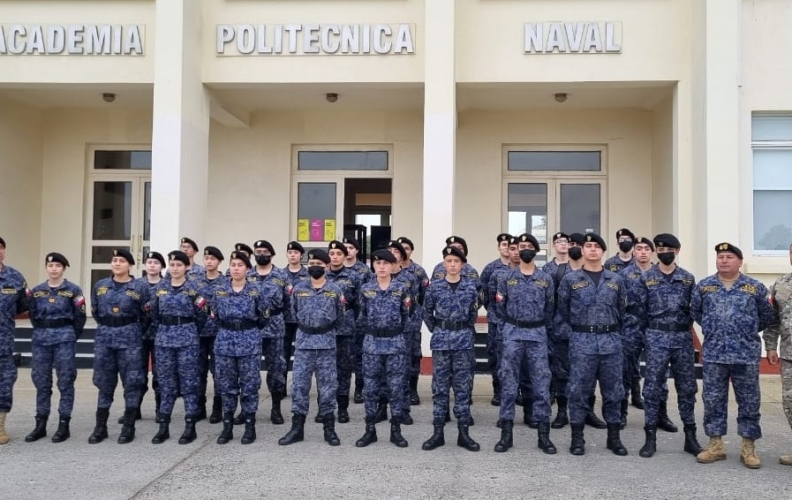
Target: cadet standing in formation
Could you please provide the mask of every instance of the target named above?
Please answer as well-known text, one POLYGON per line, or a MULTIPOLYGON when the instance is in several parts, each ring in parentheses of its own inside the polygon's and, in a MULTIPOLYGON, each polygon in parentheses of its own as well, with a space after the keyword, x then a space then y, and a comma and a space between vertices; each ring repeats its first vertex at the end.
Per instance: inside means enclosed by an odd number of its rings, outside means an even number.
POLYGON ((499 406, 501 401, 501 383, 499 374, 501 359, 502 333, 499 328, 495 310, 496 306, 492 299, 494 295, 497 281, 493 281, 493 276, 499 272, 510 268, 509 243, 512 237, 506 233, 501 233, 496 238, 498 249, 499 257, 486 265, 481 272, 482 304, 485 308, 488 326, 487 343, 488 367, 492 375, 493 398, 490 403, 494 406, 499 406))
MULTIPOLYGON (((140 410, 142 401, 148 391, 148 375, 150 370, 152 373, 152 380, 151 384, 155 397, 155 415, 157 419, 160 411, 161 398, 156 371, 154 367, 156 364, 155 341, 156 333, 156 329, 149 321, 143 335, 142 368, 144 377, 141 398, 136 409, 135 419, 139 420, 143 417, 140 410)), ((153 296, 154 291, 162 279, 162 269, 166 267, 165 260, 163 256, 158 252, 149 252, 146 257, 145 264, 145 275, 142 281, 148 285, 150 296, 153 296)), ((124 416, 119 417, 118 423, 123 424, 124 416)))
POLYGON ((59 253, 50 253, 45 258, 45 262, 48 280, 33 289, 29 304, 31 321, 33 325, 32 342, 32 363, 31 376, 36 389, 36 428, 25 438, 25 442, 33 442, 46 436, 46 426, 50 411, 52 391, 52 377, 53 367, 56 373, 58 389, 60 393, 59 412, 59 426, 51 441, 56 443, 64 441, 70 437, 69 424, 74 403, 75 393, 74 385, 77 373, 75 358, 75 350, 76 342, 82 334, 86 319, 85 298, 80 287, 64 279, 64 271, 70 265, 65 256, 59 253))
MULTIPOLYGON (((214 346, 217 333, 217 325, 216 318, 208 317, 205 326, 199 333, 199 365, 200 379, 198 420, 202 419, 201 414, 206 414, 205 405, 207 400, 208 376, 211 372, 213 380, 213 402, 209 422, 215 424, 222 421, 222 396, 217 381, 215 361, 214 346)), ((215 291, 218 287, 227 283, 227 278, 219 272, 219 264, 224 261, 224 254, 215 246, 206 246, 203 253, 204 271, 203 275, 195 278, 196 285, 201 295, 205 298, 215 297, 215 291)))
POLYGON ((407 329, 408 355, 408 367, 409 399, 410 405, 420 405, 420 398, 417 390, 422 356, 422 347, 421 331, 423 324, 423 307, 425 291, 429 283, 429 279, 424 268, 411 259, 415 244, 409 238, 402 236, 397 239, 406 252, 406 258, 402 265, 403 269, 414 276, 419 286, 418 295, 413 298, 412 313, 408 321, 407 329))
MULTIPOLYGON (((356 238, 346 237, 342 240, 347 250, 347 255, 345 259, 344 265, 356 274, 361 285, 369 282, 372 278, 372 270, 364 262, 360 261, 358 257, 361 251, 360 243, 356 238)), ((355 334, 355 387, 353 397, 354 404, 364 404, 363 390, 364 386, 364 377, 362 369, 362 352, 365 333, 362 328, 356 325, 355 334)))
MULTIPOLYGON (((302 258, 305 253, 305 248, 298 242, 292 241, 287 244, 286 257, 287 255, 287 265, 284 269, 292 290, 299 283, 309 279, 307 269, 301 263, 302 258)), ((293 315, 293 311, 290 306, 289 308, 284 309, 285 334, 284 339, 284 358, 287 368, 287 373, 291 366, 291 360, 293 355, 294 345, 297 328, 296 320, 293 315)))

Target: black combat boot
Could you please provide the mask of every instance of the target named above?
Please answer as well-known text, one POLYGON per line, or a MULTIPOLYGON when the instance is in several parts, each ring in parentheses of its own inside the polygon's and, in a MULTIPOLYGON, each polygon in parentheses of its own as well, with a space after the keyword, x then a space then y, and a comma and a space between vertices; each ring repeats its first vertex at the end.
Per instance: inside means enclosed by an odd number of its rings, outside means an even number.
POLYGON ((445 444, 444 437, 444 430, 445 422, 435 420, 433 425, 434 431, 431 437, 426 441, 422 445, 422 449, 426 451, 432 450, 445 444))
POLYGON ((201 421, 207 419, 207 413, 206 409, 207 399, 204 393, 203 395, 199 395, 198 413, 195 416, 196 421, 201 421))
POLYGON ((155 435, 151 440, 152 444, 161 444, 170 438, 169 430, 169 426, 171 419, 171 414, 157 414, 157 422, 159 422, 159 427, 158 431, 155 435))
POLYGON ((387 420, 387 401, 380 400, 377 405, 375 416, 375 423, 379 423, 387 420))
POLYGON ((240 411, 239 413, 233 420, 233 424, 236 425, 243 425, 245 422, 245 414, 240 407, 240 411))
POLYGON ((524 398, 522 394, 521 390, 518 389, 518 394, 515 401, 515 405, 518 406, 524 406, 524 398))
POLYGON ((270 417, 271 422, 275 425, 282 425, 285 421, 281 409, 281 402, 284 397, 280 394, 272 394, 272 407, 270 417))
POLYGON ((632 380, 631 387, 631 405, 638 409, 643 410, 645 405, 641 395, 640 377, 632 380))
POLYGON ((117 441, 120 444, 126 444, 132 442, 135 437, 135 426, 136 416, 139 415, 139 408, 128 408, 125 412, 125 421, 117 441))
POLYGON ((338 422, 342 424, 345 423, 349 423, 350 419, 348 411, 349 403, 349 396, 347 395, 345 396, 337 396, 338 412, 338 422))
POLYGON ((292 420, 292 427, 278 442, 279 445, 290 445, 304 440, 304 427, 306 415, 294 414, 292 420))
POLYGON ((622 443, 620 439, 620 434, 619 423, 615 424, 607 424, 607 441, 606 443, 607 449, 611 450, 615 455, 624 456, 628 454, 627 450, 622 443))
MULTIPOLYGON (((135 409, 134 420, 141 420, 142 418, 141 408, 139 404, 135 409)), ((120 416, 118 420, 118 424, 124 424, 126 420, 126 410, 125 413, 121 416, 120 416)))
POLYGON ((223 445, 227 443, 233 439, 234 416, 232 412, 227 412, 223 414, 223 428, 221 432, 217 439, 217 444, 223 445))
POLYGON ((585 424, 598 429, 607 429, 607 424, 599 418, 596 414, 594 409, 596 404, 596 396, 591 396, 588 401, 589 403, 589 408, 585 420, 585 424))
POLYGON ((244 445, 253 443, 256 439, 255 418, 255 413, 245 413, 245 430, 240 443, 244 445))
POLYGON ((355 387, 354 391, 353 400, 354 404, 363 404, 365 401, 363 393, 363 388, 364 384, 363 379, 356 376, 355 383, 355 387))
POLYGON ((639 455, 644 458, 651 458, 656 452, 656 442, 657 426, 648 426, 648 425, 644 427, 645 433, 645 443, 639 452, 639 455))
POLYGON ((492 380, 493 392, 493 396, 490 402, 492 406, 500 406, 501 398, 501 385, 499 380, 496 375, 493 375, 492 380))
POLYGON ((155 415, 159 415, 160 413, 161 400, 161 396, 158 390, 155 393, 155 415))
POLYGON ((505 452, 513 446, 513 427, 514 423, 513 420, 501 420, 501 436, 499 441, 495 446, 494 451, 500 453, 505 452))
POLYGON ((585 454, 584 424, 576 424, 572 423, 571 426, 571 442, 569 450, 572 455, 581 456, 585 454))
POLYGON ((108 437, 107 424, 109 416, 109 408, 98 408, 96 412, 96 424, 94 429, 89 438, 89 444, 96 444, 101 442, 108 437))
POLYGON ((411 376, 410 381, 410 405, 420 405, 421 401, 417 389, 419 378, 416 374, 415 376, 411 376))
POLYGON ((403 437, 401 433, 400 420, 397 418, 392 418, 391 423, 390 442, 394 444, 398 447, 403 448, 408 446, 407 440, 403 437))
POLYGON ((525 425, 532 429, 538 429, 538 421, 534 418, 533 413, 533 399, 526 399, 523 406, 524 422, 525 425))
POLYGON ((373 443, 377 442, 378 438, 377 439, 376 427, 373 418, 368 418, 368 416, 366 420, 365 433, 355 444, 356 447, 365 447, 373 443))
POLYGON ((70 416, 60 416, 58 428, 55 434, 53 435, 52 440, 53 443, 58 443, 62 442, 66 440, 70 437, 70 416))
POLYGON ((557 452, 556 448, 549 438, 550 428, 550 422, 540 422, 538 428, 538 447, 546 454, 556 454, 557 452))
POLYGON ((555 418, 551 424, 551 428, 556 429, 560 429, 564 427, 569 424, 568 413, 568 400, 566 396, 559 395, 556 399, 557 403, 557 414, 555 418))
POLYGON ((401 418, 401 423, 404 425, 413 425, 414 423, 412 416, 411 418, 410 406, 403 408, 403 412, 401 418))
POLYGON ((696 432, 697 432, 696 424, 686 424, 683 428, 685 438, 684 451, 691 454, 695 456, 699 454, 703 450, 697 440, 696 432))
POLYGON ((35 427, 33 431, 25 437, 25 442, 34 442, 41 438, 45 437, 47 434, 47 426, 48 416, 44 415, 45 416, 35 416, 35 427))
POLYGON ((179 439, 178 443, 182 445, 192 443, 197 437, 196 429, 195 427, 197 419, 193 416, 185 416, 185 428, 182 434, 179 439))
POLYGON ((341 444, 339 439, 335 431, 335 418, 332 413, 328 415, 323 417, 324 440, 332 446, 338 446, 341 444))
POLYGON ((480 450, 480 445, 472 439, 469 435, 469 425, 467 421, 460 420, 458 423, 458 434, 457 445, 466 449, 470 451, 476 452, 480 450))
POLYGON ((212 411, 209 419, 209 423, 212 424, 220 423, 222 420, 222 400, 221 396, 214 396, 213 401, 212 411))
POLYGON ((626 427, 627 421, 629 403, 628 399, 621 400, 620 421, 620 429, 622 430, 626 427))
POLYGON ((670 433, 674 433, 678 432, 678 428, 669 418, 667 408, 667 403, 664 401, 660 401, 659 408, 657 426, 658 428, 670 433))

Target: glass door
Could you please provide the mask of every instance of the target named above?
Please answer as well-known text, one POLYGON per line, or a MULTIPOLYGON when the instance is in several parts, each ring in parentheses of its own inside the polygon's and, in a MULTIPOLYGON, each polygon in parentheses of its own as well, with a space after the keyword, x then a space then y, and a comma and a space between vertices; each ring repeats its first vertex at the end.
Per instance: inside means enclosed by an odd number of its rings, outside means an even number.
POLYGON ((294 228, 295 240, 299 242, 308 250, 314 248, 327 248, 329 242, 343 237, 343 197, 344 179, 333 176, 312 176, 308 178, 297 178, 294 184, 293 211, 296 215, 296 224, 294 228))

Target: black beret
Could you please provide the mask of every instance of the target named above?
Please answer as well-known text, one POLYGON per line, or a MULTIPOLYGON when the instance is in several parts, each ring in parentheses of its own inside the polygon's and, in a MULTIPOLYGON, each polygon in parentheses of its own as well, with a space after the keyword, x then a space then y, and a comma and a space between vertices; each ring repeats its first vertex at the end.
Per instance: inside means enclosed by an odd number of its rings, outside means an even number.
POLYGON ((678 249, 681 248, 681 244, 677 237, 671 234, 666 233, 662 233, 654 236, 654 244, 658 247, 665 247, 674 248, 678 249))
POLYGON ((651 240, 645 237, 639 237, 635 240, 635 244, 645 244, 649 246, 652 251, 655 251, 655 246, 651 240))
POLYGON ((506 241, 508 242, 511 238, 512 237, 510 234, 506 233, 501 233, 496 237, 496 241, 499 243, 506 241))
POLYGON ((528 242, 532 244, 537 252, 541 250, 538 240, 532 235, 528 233, 522 233, 518 238, 518 242, 528 242))
POLYGON ((154 259, 159 261, 162 267, 166 267, 166 263, 164 257, 158 252, 156 252, 152 251, 147 254, 146 259, 154 259))
POLYGON ((0 246, 3 246, 1 247, 6 248, 6 244, 5 240, 1 237, 0 238, 0 246))
POLYGON ((558 232, 554 234, 552 238, 552 242, 554 243, 559 239, 564 238, 568 240, 569 242, 570 238, 568 234, 562 232, 558 232))
POLYGON ((465 255, 469 254, 468 253, 468 246, 465 239, 461 237, 457 236, 450 236, 450 237, 446 239, 446 245, 450 245, 449 246, 453 243, 458 243, 463 247, 465 255))
POLYGON ((187 237, 183 237, 182 236, 180 244, 188 244, 197 252, 199 251, 199 247, 195 241, 187 237))
POLYGON ((743 258, 743 254, 741 250, 737 247, 727 242, 723 242, 715 246, 716 253, 728 252, 732 253, 742 260, 743 258))
POLYGON ((204 248, 204 255, 208 255, 213 256, 219 260, 219 261, 223 261, 224 260, 224 256, 222 252, 221 252, 219 248, 212 246, 208 246, 204 248))
POLYGON ((595 233, 586 233, 584 242, 595 242, 600 246, 603 251, 607 250, 606 244, 603 238, 599 235, 595 233))
POLYGON ((251 268, 251 264, 249 255, 243 250, 236 250, 231 252, 230 256, 230 260, 240 260, 245 264, 247 268, 251 268))
POLYGON ((396 259, 394 255, 389 251, 384 249, 380 249, 372 253, 372 260, 375 261, 382 260, 391 263, 396 263, 396 259))
POLYGON ((135 262, 134 258, 130 251, 122 248, 120 249, 113 249, 113 257, 121 257, 125 259, 130 265, 134 266, 135 262))
POLYGON ((406 251, 402 245, 397 241, 399 240, 390 240, 387 246, 389 248, 394 248, 398 250, 401 256, 402 260, 407 260, 407 256, 406 251))
POLYGON ((247 253, 249 257, 250 256, 253 255, 253 250, 251 247, 244 243, 236 243, 235 246, 235 250, 239 251, 243 251, 247 253))
POLYGON ((259 240, 254 243, 254 248, 257 249, 261 248, 268 249, 273 257, 277 254, 276 253, 272 244, 266 240, 259 240))
POLYGON ((585 235, 581 233, 571 233, 569 236, 570 242, 573 242, 581 246, 585 243, 585 235))
POLYGON ((518 245, 518 238, 515 236, 511 236, 509 239, 509 246, 518 245))
POLYGON ((624 236, 628 236, 633 240, 637 239, 636 238, 633 232, 626 228, 621 228, 623 229, 619 229, 616 233, 616 235, 617 241, 620 237, 624 236))
POLYGON ((287 244, 287 251, 292 250, 296 250, 303 254, 305 253, 305 250, 303 246, 299 243, 295 241, 292 241, 287 244))
POLYGON ((45 258, 45 264, 52 263, 60 263, 65 267, 69 267, 69 263, 66 257, 62 254, 56 252, 52 252, 47 254, 45 258))
POLYGON ((467 261, 466 255, 456 247, 448 246, 443 251, 443 258, 450 256, 455 256, 461 259, 462 263, 466 263, 467 261))
POLYGON ((328 248, 328 253, 331 249, 335 250, 339 250, 342 251, 345 256, 348 255, 348 251, 346 247, 342 242, 335 240, 334 240, 329 243, 328 248))
POLYGON ((351 237, 344 237, 342 241, 346 244, 350 244, 354 246, 357 250, 358 252, 362 249, 361 248, 360 242, 356 239, 351 237))
POLYGON ((410 246, 411 250, 414 250, 415 246, 412 240, 407 237, 403 236, 396 239, 400 244, 404 245, 406 244, 410 246))
POLYGON ((326 250, 320 249, 314 249, 308 252, 308 260, 319 260, 326 264, 330 264, 330 258, 326 250))
POLYGON ((186 266, 190 266, 190 261, 188 256, 183 252, 179 250, 176 250, 169 253, 168 256, 169 262, 177 261, 182 263, 186 266))

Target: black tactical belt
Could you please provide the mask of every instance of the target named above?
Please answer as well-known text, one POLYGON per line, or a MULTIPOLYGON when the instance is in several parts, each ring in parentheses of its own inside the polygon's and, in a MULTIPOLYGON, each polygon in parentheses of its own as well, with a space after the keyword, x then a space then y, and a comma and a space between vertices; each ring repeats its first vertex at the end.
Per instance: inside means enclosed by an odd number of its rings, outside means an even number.
POLYGON ((322 327, 307 327, 302 325, 298 325, 299 330, 307 334, 316 335, 325 334, 335 329, 335 323, 322 327))
POLYGON ((510 317, 506 317, 505 322, 520 328, 535 328, 539 327, 546 326, 545 320, 530 321, 526 321, 518 320, 514 318, 510 317))
POLYGON ((626 309, 626 313, 627 313, 634 316, 639 316, 640 314, 640 308, 637 306, 628 306, 626 309))
POLYGON ((70 318, 58 318, 56 319, 47 319, 39 320, 33 319, 32 323, 35 328, 60 328, 68 326, 73 326, 74 320, 70 318))
POLYGON ((284 312, 284 308, 282 307, 280 308, 270 310, 269 315, 270 313, 270 317, 276 316, 281 314, 284 312))
POLYGON ((690 328, 690 324, 678 324, 680 323, 665 324, 659 322, 653 321, 648 323, 648 329, 656 330, 666 332, 689 332, 690 328))
POLYGON ((177 326, 186 324, 190 324, 196 322, 194 317, 168 316, 164 316, 160 318, 160 324, 166 326, 177 326))
POLYGON ((464 322, 459 322, 440 320, 436 320, 436 327, 441 329, 450 330, 462 330, 468 328, 468 324, 464 322))
POLYGON ((127 326, 133 324, 138 323, 138 318, 134 317, 97 317, 96 320, 98 324, 102 326, 113 327, 120 327, 127 326))
POLYGON ((381 329, 376 329, 367 331, 366 334, 370 335, 374 337, 383 338, 389 338, 397 336, 403 333, 400 329, 390 329, 385 328, 381 329))
POLYGON ((225 320, 221 319, 218 323, 220 328, 232 331, 239 331, 248 330, 252 329, 259 328, 259 323, 255 320, 245 319, 229 320, 225 320))
POLYGON ((572 331, 577 332, 591 333, 602 334, 610 333, 619 331, 620 328, 618 324, 611 325, 571 325, 572 331))

